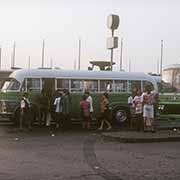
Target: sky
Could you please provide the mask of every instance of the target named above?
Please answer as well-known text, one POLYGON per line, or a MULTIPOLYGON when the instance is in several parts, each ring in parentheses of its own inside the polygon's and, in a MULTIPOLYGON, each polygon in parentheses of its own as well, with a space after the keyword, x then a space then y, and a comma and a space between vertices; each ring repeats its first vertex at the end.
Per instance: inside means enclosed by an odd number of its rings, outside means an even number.
MULTIPOLYGON (((43 39, 45 39, 45 66, 50 67, 50 59, 53 59, 53 66, 65 69, 74 69, 74 61, 78 61, 78 40, 80 37, 82 43, 81 60, 81 69, 87 69, 91 60, 110 60, 110 52, 106 46, 107 37, 110 37, 110 31, 107 27, 107 18, 109 14, 115 14, 120 16, 120 27, 115 31, 115 35, 119 37, 119 39, 123 38, 123 69, 128 71, 128 65, 131 60, 131 71, 138 72, 157 72, 157 62, 160 58, 161 40, 164 40, 163 67, 172 64, 179 63, 180 59, 180 20, 179 22, 180 13, 179 9, 180 5, 180 1, 176 0, 92 0, 88 1, 82 0, 0 0, 0 45, 2 48, 2 69, 9 68, 11 64, 11 54, 14 41, 16 42, 16 66, 24 68, 28 68, 28 57, 31 56, 31 67, 36 68, 41 66, 41 52, 43 39)), ((116 62, 114 68, 115 72, 119 70, 120 48, 120 40, 119 47, 114 50, 114 62, 116 62)))

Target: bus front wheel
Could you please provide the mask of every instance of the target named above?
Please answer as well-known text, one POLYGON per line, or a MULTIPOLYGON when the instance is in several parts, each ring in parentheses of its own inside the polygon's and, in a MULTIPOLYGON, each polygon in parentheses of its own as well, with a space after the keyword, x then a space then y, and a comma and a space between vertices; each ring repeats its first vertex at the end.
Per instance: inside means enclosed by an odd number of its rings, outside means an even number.
POLYGON ((126 110, 122 109, 117 109, 114 114, 114 116, 116 123, 121 124, 127 121, 128 117, 126 110))

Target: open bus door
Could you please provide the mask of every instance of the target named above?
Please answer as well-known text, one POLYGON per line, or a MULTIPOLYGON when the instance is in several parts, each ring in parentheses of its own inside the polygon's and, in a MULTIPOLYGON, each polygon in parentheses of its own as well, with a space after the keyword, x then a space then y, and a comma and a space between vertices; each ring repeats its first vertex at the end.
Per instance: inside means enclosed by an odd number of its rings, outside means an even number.
POLYGON ((46 125, 49 126, 51 122, 52 118, 52 106, 51 106, 53 102, 51 101, 53 101, 53 97, 55 92, 55 78, 43 78, 42 81, 42 86, 43 94, 44 92, 47 96, 48 100, 48 105, 50 109, 50 113, 47 114, 47 116, 46 125))
POLYGON ((52 98, 53 95, 55 91, 55 79, 53 78, 43 78, 42 81, 42 90, 47 94, 48 98, 52 98))

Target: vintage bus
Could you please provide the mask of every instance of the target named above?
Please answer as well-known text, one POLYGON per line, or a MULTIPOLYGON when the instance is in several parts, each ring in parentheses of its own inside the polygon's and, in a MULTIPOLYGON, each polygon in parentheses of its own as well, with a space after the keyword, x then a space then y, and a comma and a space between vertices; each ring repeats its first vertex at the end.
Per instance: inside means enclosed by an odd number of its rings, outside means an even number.
POLYGON ((152 84, 153 90, 157 91, 157 84, 155 80, 149 75, 143 73, 123 72, 99 71, 85 71, 46 69, 34 69, 30 70, 17 70, 12 73, 9 77, 9 79, 5 82, 0 94, 0 116, 9 116, 10 118, 17 119, 19 112, 19 103, 23 92, 28 92, 34 110, 34 114, 38 114, 39 107, 37 99, 43 89, 49 90, 49 96, 53 96, 54 91, 58 90, 68 89, 71 94, 71 114, 72 120, 80 119, 80 106, 79 108, 80 101, 85 90, 89 90, 93 99, 94 113, 94 117, 97 117, 99 110, 99 106, 101 99, 101 94, 104 92, 109 92, 110 98, 110 105, 112 109, 112 115, 115 122, 125 122, 128 118, 130 111, 127 102, 127 100, 133 89, 139 89, 144 90, 146 84, 152 84))

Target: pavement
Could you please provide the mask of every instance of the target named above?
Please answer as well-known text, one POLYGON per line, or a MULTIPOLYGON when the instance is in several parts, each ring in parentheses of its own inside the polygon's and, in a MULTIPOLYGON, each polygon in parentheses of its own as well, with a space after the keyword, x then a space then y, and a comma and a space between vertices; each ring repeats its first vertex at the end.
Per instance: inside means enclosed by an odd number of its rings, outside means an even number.
POLYGON ((44 127, 42 128, 36 127, 30 132, 26 130, 22 131, 11 126, 0 126, 0 180, 81 180, 151 180, 176 180, 180 179, 180 142, 148 143, 119 143, 119 141, 105 141, 104 134, 112 135, 113 134, 125 133, 124 135, 126 138, 128 134, 135 137, 135 133, 141 137, 144 136, 157 136, 158 134, 167 137, 167 133, 176 135, 180 134, 178 130, 174 131, 170 130, 160 131, 154 134, 148 133, 143 133, 140 135, 139 132, 131 131, 114 130, 110 132, 100 132, 95 130, 89 131, 76 128, 75 127, 71 130, 63 132, 59 129, 55 129, 54 127, 44 127))
POLYGON ((175 142, 180 141, 180 130, 176 128, 171 129, 173 130, 160 130, 155 132, 155 133, 150 132, 146 132, 128 131, 120 131, 112 132, 114 131, 108 132, 102 132, 102 136, 105 140, 116 141, 126 143, 144 143, 161 142, 175 142))

